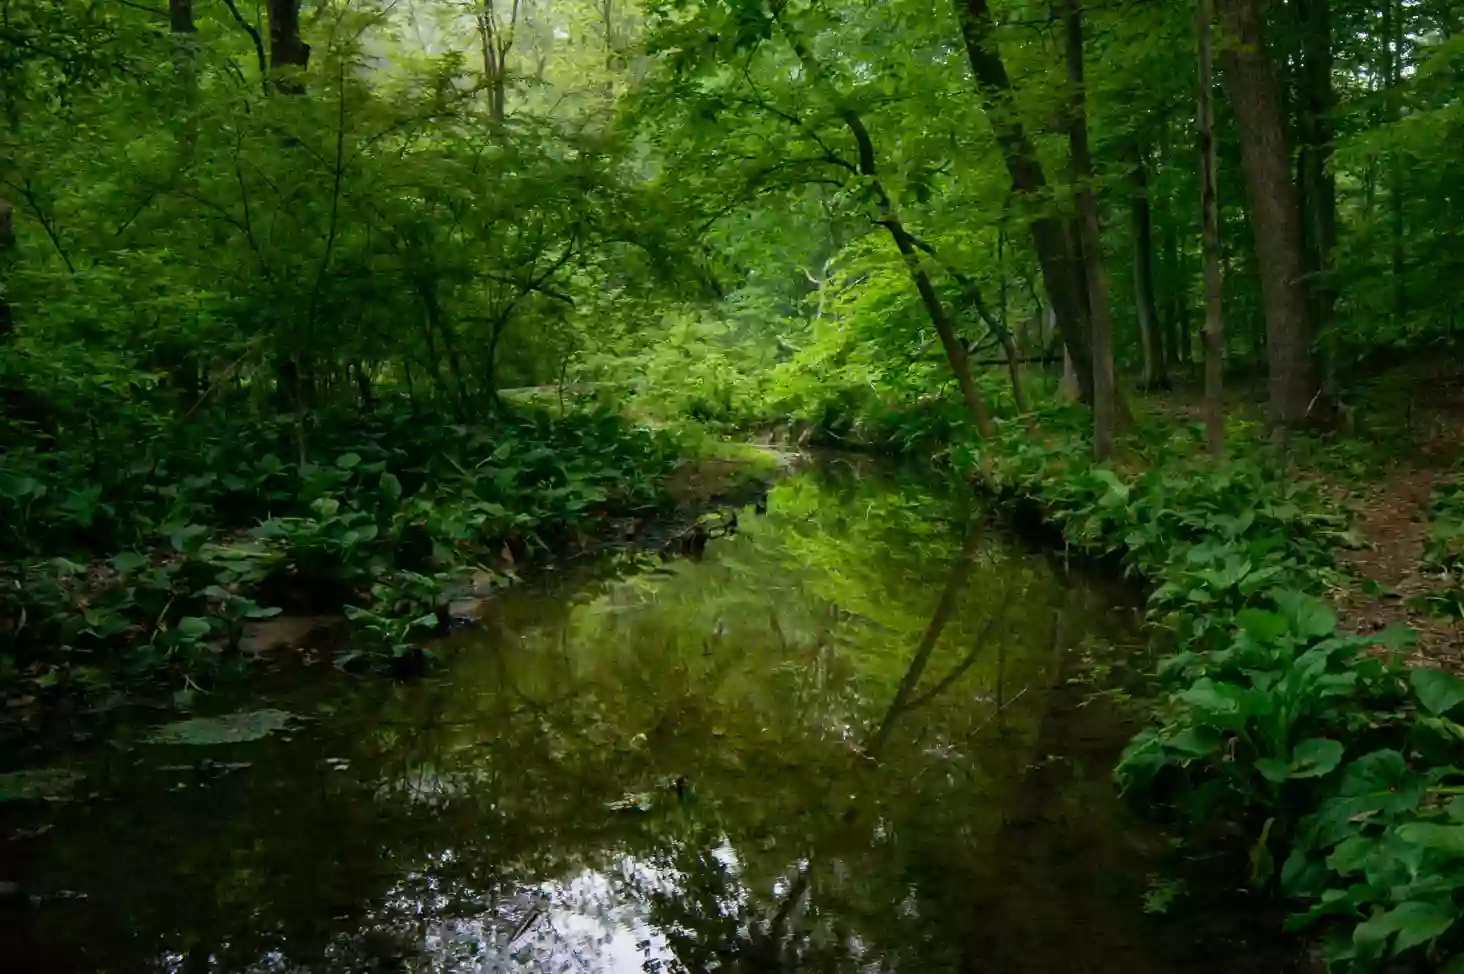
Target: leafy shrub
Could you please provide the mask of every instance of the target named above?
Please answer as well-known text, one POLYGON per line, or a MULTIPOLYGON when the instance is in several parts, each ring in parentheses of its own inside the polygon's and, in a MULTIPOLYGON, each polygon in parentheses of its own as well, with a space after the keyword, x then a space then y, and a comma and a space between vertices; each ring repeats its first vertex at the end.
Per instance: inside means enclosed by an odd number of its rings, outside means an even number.
MULTIPOLYGON (((1114 773, 1125 791, 1174 805, 1196 823, 1239 830, 1249 848, 1249 883, 1280 890, 1302 903, 1290 925, 1326 924, 1328 963, 1338 970, 1381 971, 1400 961, 1458 974, 1464 970, 1464 772, 1455 767, 1464 729, 1464 682, 1431 670, 1407 670, 1393 653, 1410 634, 1344 635, 1316 595, 1334 581, 1331 551, 1356 539, 1319 492, 1304 483, 1283 478, 1256 455, 1218 467, 1162 456, 1157 467, 1128 476, 1091 464, 1082 435, 1056 435, 1040 441, 1010 428, 994 443, 961 445, 952 458, 966 472, 985 466, 994 489, 1030 501, 1079 550, 1119 559, 1131 574, 1152 584, 1148 612, 1175 640, 1157 673, 1163 695, 1152 724, 1131 740, 1114 773)), ((1453 493, 1435 504, 1447 516, 1453 509, 1453 493)), ((1446 548, 1430 549, 1439 564, 1451 564, 1446 548)))
POLYGON ((454 579, 509 550, 516 559, 562 545, 612 514, 654 510, 666 502, 661 483, 679 459, 680 446, 673 437, 640 429, 604 409, 551 417, 540 412, 505 415, 475 427, 386 412, 358 421, 343 417, 312 432, 312 454, 329 462, 282 460, 287 425, 254 424, 225 429, 187 451, 175 444, 144 469, 64 487, 54 478, 78 462, 63 450, 51 456, 23 452, 0 455, 0 554, 8 554, 0 580, 0 656, 9 656, 12 669, 47 675, 122 663, 139 673, 167 666, 196 672, 218 666, 239 643, 245 623, 288 607, 333 610, 350 604, 382 653, 394 656, 417 640, 411 622, 438 608, 425 593, 450 591, 454 579), (75 552, 72 558, 39 559, 42 550, 75 552))

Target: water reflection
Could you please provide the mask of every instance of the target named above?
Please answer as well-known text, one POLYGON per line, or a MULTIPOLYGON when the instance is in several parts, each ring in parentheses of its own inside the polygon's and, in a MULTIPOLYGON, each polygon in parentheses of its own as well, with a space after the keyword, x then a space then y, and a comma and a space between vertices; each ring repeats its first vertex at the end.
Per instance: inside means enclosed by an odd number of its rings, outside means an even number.
POLYGON ((1099 708, 1079 708, 1064 679, 1073 644, 1123 633, 1099 597, 976 522, 961 491, 948 496, 920 482, 805 472, 776 487, 766 517, 743 517, 739 536, 710 545, 705 557, 561 592, 525 592, 490 608, 482 629, 454 641, 441 677, 413 685, 294 685, 264 704, 316 718, 293 738, 207 749, 211 766, 189 747, 141 746, 125 727, 104 751, 82 758, 95 799, 65 805, 10 807, 7 868, 36 900, 0 937, 14 970, 335 972, 378 971, 1170 971, 1139 911, 1144 856, 1125 842, 1105 772, 1122 733, 1099 708))

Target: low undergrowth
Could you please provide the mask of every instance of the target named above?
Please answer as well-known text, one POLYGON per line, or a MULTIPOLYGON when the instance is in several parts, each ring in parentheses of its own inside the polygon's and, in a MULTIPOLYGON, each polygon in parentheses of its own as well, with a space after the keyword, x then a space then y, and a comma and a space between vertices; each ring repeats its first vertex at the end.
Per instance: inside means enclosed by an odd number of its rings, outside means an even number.
POLYGON ((245 663, 238 651, 246 624, 285 611, 345 611, 363 632, 352 653, 389 659, 421 654, 422 638, 445 624, 447 601, 472 580, 479 589, 507 583, 518 565, 592 536, 612 517, 654 514, 666 507, 665 479, 681 458, 681 446, 672 435, 638 429, 611 412, 597 409, 557 417, 531 412, 504 415, 473 425, 385 410, 371 417, 324 417, 310 433, 308 454, 289 418, 194 434, 190 441, 155 442, 130 464, 97 465, 85 449, 14 450, 0 455, 0 679, 42 690, 173 672, 192 683, 245 663))
POLYGON ((1429 505, 1430 532, 1423 554, 1423 568, 1438 579, 1434 589, 1422 598, 1429 604, 1425 607, 1436 615, 1452 619, 1464 619, 1464 478, 1456 475, 1441 483, 1434 492, 1429 505))
POLYGON ((1322 597, 1343 579, 1331 561, 1334 548, 1356 543, 1342 514, 1316 489, 1257 450, 1219 465, 1158 450, 1143 469, 1123 472, 1090 463, 1085 439, 1070 432, 1043 441, 1012 423, 984 452, 968 444, 952 447, 952 462, 971 473, 986 459, 988 481, 998 493, 1033 504, 1076 550, 1120 560, 1128 572, 1150 585, 1148 615, 1166 642, 1158 674, 1161 696, 1152 723, 1130 742, 1115 772, 1122 789, 1185 816, 1199 835, 1249 848, 1246 884, 1288 897, 1297 905, 1290 926, 1321 931, 1330 970, 1360 972, 1428 969, 1464 973, 1464 760, 1464 683, 1447 673, 1405 667, 1396 651, 1411 638, 1405 630, 1360 637, 1342 633, 1322 597))

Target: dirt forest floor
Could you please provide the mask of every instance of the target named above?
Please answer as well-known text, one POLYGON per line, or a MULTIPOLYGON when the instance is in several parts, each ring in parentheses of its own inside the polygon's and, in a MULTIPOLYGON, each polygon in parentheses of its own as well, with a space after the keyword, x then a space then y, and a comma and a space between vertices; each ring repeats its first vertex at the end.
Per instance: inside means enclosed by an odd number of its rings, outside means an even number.
POLYGON ((1430 502, 1437 487, 1460 474, 1460 461, 1464 454, 1464 378, 1456 369, 1433 366, 1399 370, 1374 382, 1359 409, 1373 414, 1372 444, 1389 450, 1391 458, 1379 475, 1368 477, 1366 485, 1353 493, 1354 524, 1367 547, 1339 552, 1338 562, 1355 576, 1355 583, 1336 593, 1336 606, 1343 625, 1358 632, 1373 632, 1391 625, 1408 625, 1419 634, 1411 653, 1416 664, 1436 666, 1464 674, 1464 621, 1441 617, 1430 609, 1427 597, 1444 589, 1448 581, 1426 567, 1424 553, 1431 536, 1430 502))
MULTIPOLYGON (((1345 420, 1349 435, 1338 435, 1301 460, 1301 475, 1315 479, 1352 514, 1352 524, 1364 546, 1337 551, 1337 563, 1351 577, 1331 595, 1343 629, 1369 634, 1392 626, 1409 626, 1419 635, 1409 655, 1415 664, 1442 667, 1464 676, 1464 620, 1440 617, 1429 605, 1429 596, 1446 590, 1449 581, 1426 567, 1424 555, 1434 526, 1430 519, 1430 502, 1438 486, 1464 475, 1464 374, 1457 365, 1429 361, 1394 369, 1370 381, 1357 392, 1345 420), (1317 461, 1328 454, 1348 451, 1370 458, 1367 471, 1342 474, 1317 461)), ((1227 415, 1264 422, 1264 390, 1237 384, 1227 391, 1227 415)), ((1198 391, 1185 390, 1151 402, 1153 408, 1198 422, 1200 414, 1198 391)))
POLYGON ((1419 602, 1441 585, 1438 578, 1423 569, 1423 552, 1429 536, 1428 503, 1435 487, 1449 472, 1447 468, 1401 464, 1354 503, 1358 516, 1356 527, 1368 547, 1339 552, 1338 561, 1357 575, 1359 583, 1336 592, 1335 603, 1344 626, 1360 633, 1374 632, 1392 625, 1407 625, 1420 634, 1411 654, 1419 664, 1440 666, 1464 674, 1464 623, 1436 616, 1419 602), (1364 587, 1363 580, 1375 583, 1364 587))
MULTIPOLYGON (((1412 663, 1443 668, 1464 675, 1464 620, 1440 617, 1429 605, 1429 596, 1447 589, 1448 580, 1426 566, 1424 556, 1434 525, 1430 517, 1430 502, 1438 486, 1464 473, 1464 375, 1456 366, 1431 363, 1397 369, 1372 381, 1353 405, 1354 444, 1381 461, 1381 468, 1361 477, 1351 477, 1338 492, 1353 515, 1353 525, 1365 546, 1337 552, 1338 564, 1352 576, 1351 583, 1334 592, 1333 599, 1342 627, 1362 634, 1393 626, 1408 626, 1419 634, 1410 654, 1412 663)), ((1337 478, 1320 469, 1312 472, 1328 486, 1339 487, 1337 478)))

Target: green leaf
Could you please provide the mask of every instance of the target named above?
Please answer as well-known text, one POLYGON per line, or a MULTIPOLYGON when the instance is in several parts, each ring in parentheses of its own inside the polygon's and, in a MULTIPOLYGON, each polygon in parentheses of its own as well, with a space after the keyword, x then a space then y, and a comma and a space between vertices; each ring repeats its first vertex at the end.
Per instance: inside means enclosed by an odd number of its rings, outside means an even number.
POLYGON ((1307 778, 1320 777, 1331 772, 1340 764, 1345 748, 1342 743, 1326 738, 1313 738, 1298 744, 1293 752, 1290 776, 1294 778, 1307 778))
POLYGON ((82 773, 62 768, 43 768, 17 771, 0 774, 0 804, 9 801, 32 800, 56 801, 65 799, 76 785, 85 777, 82 773))
POLYGON ((115 555, 111 560, 112 567, 121 575, 126 575, 150 564, 150 559, 145 555, 135 552, 127 551, 115 555))
POLYGON ((1438 670, 1426 668, 1413 668, 1409 674, 1410 683, 1420 703, 1432 714, 1436 716, 1443 715, 1464 701, 1464 682, 1451 674, 1438 670))
POLYGON ((287 727, 295 717, 290 713, 274 709, 265 709, 210 718, 197 718, 163 725, 146 738, 151 743, 201 746, 245 742, 261 739, 287 727))
POLYGON ((1289 621, 1292 631, 1303 638, 1312 639, 1328 635, 1334 631, 1336 626, 1336 615, 1320 601, 1312 597, 1299 593, 1287 592, 1277 595, 1277 602, 1289 621))
POLYGON ((403 490, 399 479, 392 472, 386 472, 381 475, 379 486, 382 494, 386 497, 388 501, 394 503, 401 498, 403 490))
POLYGON ((347 452, 336 459, 336 468, 343 470, 351 470, 360 464, 362 460, 359 454, 352 452, 347 452))
POLYGON ((1326 866, 1342 876, 1361 870, 1374 846, 1374 840, 1366 836, 1355 835, 1338 844, 1326 859, 1326 866))
POLYGON ((1262 758, 1255 762, 1256 769, 1263 777, 1272 782, 1279 784, 1285 782, 1290 775, 1290 768, 1285 762, 1275 758, 1262 758))
POLYGON ((1464 825, 1446 825, 1434 823, 1414 822, 1399 826, 1397 830, 1398 837, 1406 842, 1453 857, 1464 857, 1464 825))
POLYGON ((1274 641, 1285 635, 1288 629, 1286 619, 1279 614, 1258 609, 1250 608, 1237 613, 1237 620, 1242 630, 1258 642, 1267 643, 1274 641))
POLYGON ((202 525, 192 524, 186 524, 175 527, 170 534, 170 542, 173 548, 179 553, 190 554, 196 552, 202 545, 208 533, 208 529, 202 525))
POLYGON ((191 639, 202 639, 210 633, 211 627, 207 619, 193 616, 186 616, 178 620, 174 630, 181 636, 191 639))
POLYGON ((328 519, 336 515, 340 508, 340 502, 333 498, 323 497, 315 500, 310 506, 311 510, 323 519, 328 519))
POLYGON ((1398 935, 1391 952, 1398 953, 1436 939, 1449 929, 1459 917, 1459 912, 1455 907, 1429 901, 1411 900, 1358 924, 1354 931, 1354 943, 1374 954, 1390 936, 1398 935))

